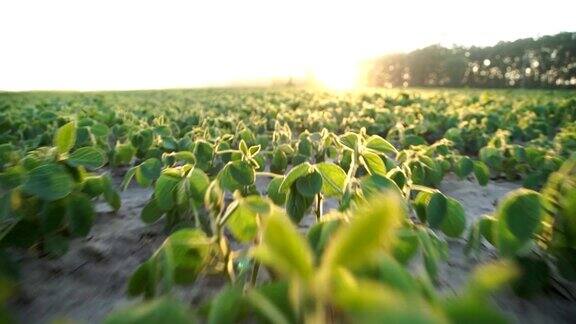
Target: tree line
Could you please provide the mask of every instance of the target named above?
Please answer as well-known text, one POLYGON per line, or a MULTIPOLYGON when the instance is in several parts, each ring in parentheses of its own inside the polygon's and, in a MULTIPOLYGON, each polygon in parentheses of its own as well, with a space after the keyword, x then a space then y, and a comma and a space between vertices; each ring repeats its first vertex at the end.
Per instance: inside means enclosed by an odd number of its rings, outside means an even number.
POLYGON ((494 46, 484 47, 458 47, 448 48, 438 45, 434 45, 403 54, 388 55, 374 60, 368 73, 368 84, 372 86, 387 87, 467 87, 492 88, 576 88, 576 32, 565 32, 551 36, 545 36, 537 39, 529 38, 508 42, 500 42, 494 46))

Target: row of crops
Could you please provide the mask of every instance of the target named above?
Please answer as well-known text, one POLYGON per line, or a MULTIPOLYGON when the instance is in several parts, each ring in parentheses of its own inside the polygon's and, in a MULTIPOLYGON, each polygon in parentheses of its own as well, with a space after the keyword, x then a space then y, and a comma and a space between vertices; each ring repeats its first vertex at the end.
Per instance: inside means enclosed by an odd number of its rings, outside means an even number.
POLYGON ((134 323, 143 321, 228 323, 242 321, 281 323, 312 322, 461 322, 469 320, 506 322, 506 318, 490 304, 490 294, 509 284, 520 297, 537 295, 552 285, 560 286, 576 279, 576 157, 570 157, 576 148, 576 97, 571 93, 442 92, 403 93, 397 92, 368 92, 343 95, 295 90, 201 90, 83 94, 75 93, 0 94, 0 303, 18 292, 18 266, 11 261, 11 254, 31 248, 44 257, 57 258, 65 254, 75 238, 87 237, 96 218, 95 202, 105 200, 115 211, 121 207, 120 191, 135 185, 154 189, 140 216, 144 223, 163 222, 169 235, 159 249, 133 272, 126 293, 133 297, 143 296, 141 304, 110 314, 109 323, 134 323), (524 186, 501 200, 494 215, 487 215, 475 223, 469 224, 462 205, 436 188, 449 172, 484 184, 501 178, 521 182, 524 186), (449 257, 447 240, 465 237, 467 254, 475 255, 485 243, 495 247, 501 260, 476 268, 457 299, 438 292, 435 286, 439 265, 449 257), (173 297, 174 290, 214 275, 226 281, 219 293, 190 308, 173 297), (408 264, 420 263, 425 272, 415 274, 408 270, 408 264), (326 200, 335 203, 338 209, 324 210, 326 200))

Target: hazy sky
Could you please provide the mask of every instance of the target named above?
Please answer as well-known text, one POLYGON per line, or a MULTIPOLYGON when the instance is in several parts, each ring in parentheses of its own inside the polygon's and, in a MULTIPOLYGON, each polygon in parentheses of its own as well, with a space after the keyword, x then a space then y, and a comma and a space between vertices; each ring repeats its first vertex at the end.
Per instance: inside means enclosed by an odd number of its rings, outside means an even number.
POLYGON ((180 87, 228 84, 235 81, 279 77, 317 75, 321 78, 340 77, 333 73, 351 74, 356 63, 363 59, 391 52, 406 51, 432 44, 490 45, 499 41, 552 34, 563 31, 576 31, 576 0, 549 0, 545 1, 507 0, 467 1, 463 0, 423 1, 408 0, 384 1, 323 1, 301 0, 278 1, 222 0, 201 1, 53 0, 1 0, 0 5, 0 89, 9 90, 40 89, 123 89, 180 87))

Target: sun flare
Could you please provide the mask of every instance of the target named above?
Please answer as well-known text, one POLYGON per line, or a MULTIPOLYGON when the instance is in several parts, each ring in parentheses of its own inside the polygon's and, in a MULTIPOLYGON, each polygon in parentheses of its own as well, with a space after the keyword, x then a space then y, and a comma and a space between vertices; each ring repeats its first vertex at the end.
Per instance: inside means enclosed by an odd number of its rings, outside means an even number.
POLYGON ((350 60, 334 60, 323 62, 316 67, 313 72, 315 81, 319 86, 332 90, 342 91, 345 90, 351 90, 359 86, 360 82, 360 73, 359 64, 350 60))

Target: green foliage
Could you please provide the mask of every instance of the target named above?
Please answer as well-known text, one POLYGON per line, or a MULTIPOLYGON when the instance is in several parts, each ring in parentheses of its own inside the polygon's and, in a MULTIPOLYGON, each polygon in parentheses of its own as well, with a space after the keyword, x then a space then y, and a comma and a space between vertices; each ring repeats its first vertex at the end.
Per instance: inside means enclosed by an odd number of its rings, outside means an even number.
POLYGON ((327 197, 341 196, 344 191, 344 187, 346 183, 346 174, 338 165, 331 163, 324 162, 316 165, 316 167, 322 178, 322 187, 321 192, 327 197))
POLYGON ((75 122, 69 122, 58 129, 55 136, 54 140, 54 144, 58 153, 63 154, 67 153, 74 147, 76 140, 76 126, 75 122))
POLYGON ((282 323, 346 321, 355 322, 452 322, 505 320, 489 304, 488 295, 503 284, 513 279, 515 291, 526 296, 537 293, 551 284, 550 277, 557 274, 568 280, 575 280, 576 233, 575 164, 569 157, 574 140, 574 100, 567 94, 526 93, 524 97, 494 92, 452 92, 416 95, 408 92, 368 92, 341 97, 328 93, 300 91, 180 90, 172 92, 147 92, 135 96, 127 94, 37 94, 0 96, 0 210, 0 248, 31 248, 51 257, 59 257, 69 249, 70 238, 86 236, 97 216, 93 206, 96 199, 103 199, 115 210, 120 209, 120 197, 110 176, 101 170, 108 166, 114 175, 127 171, 121 185, 125 190, 133 179, 140 186, 153 188, 153 194, 140 213, 144 223, 163 222, 169 235, 164 244, 135 270, 128 285, 129 295, 155 299, 109 317, 111 322, 197 321, 218 323, 248 321, 282 323), (502 200, 495 215, 486 216, 468 228, 468 253, 479 249, 483 239, 496 246, 501 255, 510 259, 473 274, 457 300, 435 292, 443 262, 449 257, 447 240, 460 237, 467 227, 463 205, 438 190, 444 177, 451 173, 486 186, 492 177, 521 181, 526 188, 502 200), (188 308, 161 296, 173 293, 173 286, 193 284, 199 277, 224 276, 230 283, 191 317, 188 308), (426 271, 415 278, 406 266, 426 271), (338 210, 323 210, 338 204, 338 210))
POLYGON ((322 190, 323 184, 323 179, 321 175, 318 171, 314 171, 301 177, 296 180, 295 185, 297 191, 302 195, 306 197, 313 197, 322 190))
POLYGON ((306 162, 296 166, 288 172, 280 186, 279 191, 282 192, 287 192, 294 182, 301 177, 302 177, 314 171, 312 167, 308 162, 306 162))
POLYGON ((190 283, 194 281, 203 268, 207 266, 215 246, 202 231, 198 229, 183 229, 172 234, 155 253, 151 258, 139 266, 130 279, 128 286, 128 294, 132 296, 144 295, 147 299, 167 292, 176 284, 181 284, 190 283))
POLYGON ((475 161, 473 165, 473 171, 476 178, 479 184, 483 186, 486 186, 489 180, 490 172, 489 174, 489 169, 487 165, 480 161, 475 161))
POLYGON ((405 213, 404 206, 401 205, 399 197, 392 192, 387 192, 389 193, 376 195, 370 199, 368 204, 363 205, 352 211, 357 216, 349 226, 336 233, 330 245, 327 249, 323 258, 323 264, 327 267, 336 267, 340 266, 350 268, 356 268, 364 264, 372 258, 374 253, 383 248, 390 248, 392 243, 393 233, 405 217, 405 213))
POLYGON ((74 184, 74 181, 72 177, 67 171, 64 166, 57 164, 46 164, 35 168, 29 172, 28 179, 23 183, 22 190, 26 193, 37 196, 41 199, 48 201, 52 201, 63 198, 72 192, 74 184))
POLYGON ((107 159, 104 151, 98 148, 94 147, 82 147, 70 154, 70 155, 66 161, 67 164, 74 167, 82 166, 91 169, 97 169, 103 167, 107 163, 107 159))
POLYGON ((234 237, 240 242, 248 242, 254 239, 258 233, 258 217, 266 215, 270 213, 270 203, 259 196, 248 196, 250 197, 243 198, 237 201, 236 205, 230 205, 228 212, 229 214, 226 225, 234 237))
POLYGON ((281 214, 272 214, 266 221, 265 229, 263 231, 262 244, 253 251, 254 256, 263 263, 274 267, 274 269, 287 276, 297 278, 304 281, 312 279, 313 267, 313 255, 305 240, 300 235, 291 223, 289 218, 281 214))
POLYGON ((73 234, 77 236, 86 236, 89 232, 95 217, 95 213, 90 200, 87 195, 79 194, 73 194, 68 198, 66 214, 70 229, 73 234))
POLYGON ((432 194, 428 203, 426 207, 426 218, 432 229, 433 228, 439 228, 443 221, 447 213, 448 209, 448 198, 441 193, 437 192, 432 194))
POLYGON ((167 322, 177 324, 187 324, 195 322, 194 318, 185 306, 179 302, 170 298, 159 298, 145 303, 118 311, 108 316, 104 322, 107 324, 135 324, 139 323, 156 324, 166 323, 167 322))

